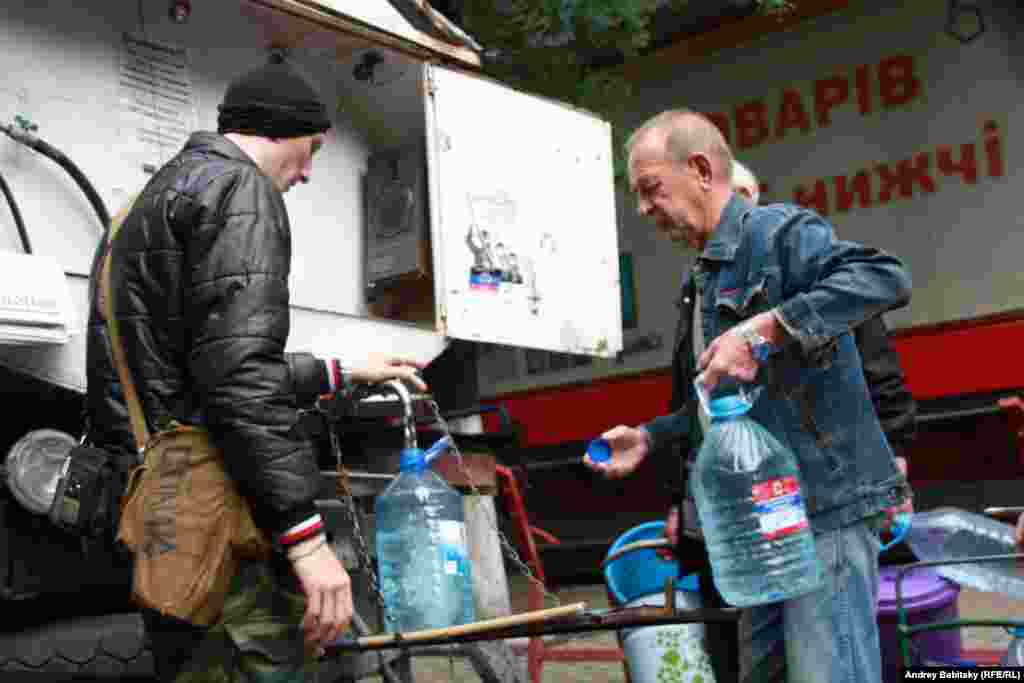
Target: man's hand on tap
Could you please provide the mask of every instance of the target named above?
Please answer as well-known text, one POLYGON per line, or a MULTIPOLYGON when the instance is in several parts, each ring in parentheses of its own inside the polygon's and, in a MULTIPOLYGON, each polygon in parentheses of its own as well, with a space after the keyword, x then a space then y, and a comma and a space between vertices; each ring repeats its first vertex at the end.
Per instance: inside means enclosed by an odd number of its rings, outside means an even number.
POLYGON ((414 360, 391 357, 381 354, 373 354, 364 361, 347 369, 350 381, 354 383, 372 384, 394 379, 401 380, 408 386, 420 392, 427 392, 428 387, 419 374, 425 365, 414 360))

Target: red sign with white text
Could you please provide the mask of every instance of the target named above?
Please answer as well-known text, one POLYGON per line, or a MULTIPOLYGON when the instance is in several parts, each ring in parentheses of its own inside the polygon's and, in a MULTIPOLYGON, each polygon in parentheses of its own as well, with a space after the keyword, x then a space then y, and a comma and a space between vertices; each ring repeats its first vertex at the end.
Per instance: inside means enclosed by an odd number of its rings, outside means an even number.
POLYGON ((752 488, 752 496, 755 512, 758 518, 763 536, 770 541, 794 534, 808 527, 808 522, 804 508, 799 483, 794 475, 756 483, 752 488))

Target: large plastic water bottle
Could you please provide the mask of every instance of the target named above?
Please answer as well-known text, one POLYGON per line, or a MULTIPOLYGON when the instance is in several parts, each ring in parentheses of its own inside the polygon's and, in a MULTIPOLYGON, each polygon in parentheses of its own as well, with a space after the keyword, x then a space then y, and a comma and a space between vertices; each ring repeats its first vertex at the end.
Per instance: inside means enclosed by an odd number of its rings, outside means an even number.
POLYGON ((446 627, 475 621, 475 615, 470 562, 468 556, 462 496, 429 468, 429 462, 442 453, 448 445, 447 436, 425 452, 419 448, 403 449, 401 456, 399 476, 376 498, 376 540, 381 588, 385 605, 386 631, 401 632, 446 627))
MULTIPOLYGON (((906 535, 906 541, 917 558, 922 561, 959 560, 982 556, 1009 555, 1017 553, 1014 536, 1014 527, 983 515, 948 506, 913 514, 910 518, 909 530, 906 535)), ((1024 599, 1024 566, 1014 558, 1009 560, 943 565, 935 565, 935 571, 943 577, 962 585, 979 590, 1002 593, 1014 599, 1024 599)))
POLYGON ((693 493, 712 568, 713 581, 725 600, 734 606, 746 607, 792 599, 821 587, 822 574, 806 512, 801 476, 795 456, 765 429, 747 415, 760 390, 751 393, 738 386, 733 393, 711 400, 699 379, 695 384, 702 406, 711 419, 691 475, 693 493))

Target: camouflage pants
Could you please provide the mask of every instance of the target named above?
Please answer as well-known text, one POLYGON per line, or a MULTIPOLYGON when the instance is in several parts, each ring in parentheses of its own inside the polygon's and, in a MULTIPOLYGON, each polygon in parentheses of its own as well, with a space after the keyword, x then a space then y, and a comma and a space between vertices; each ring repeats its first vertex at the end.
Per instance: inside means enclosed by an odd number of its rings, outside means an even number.
POLYGON ((305 598, 289 568, 277 568, 265 563, 250 562, 242 565, 232 583, 221 618, 210 628, 192 631, 185 639, 157 626, 150 626, 149 631, 158 659, 162 648, 178 649, 182 664, 178 672, 161 671, 161 678, 179 683, 288 683, 315 680, 317 665, 304 643, 300 624, 305 607, 305 598), (179 651, 188 648, 190 653, 179 651))

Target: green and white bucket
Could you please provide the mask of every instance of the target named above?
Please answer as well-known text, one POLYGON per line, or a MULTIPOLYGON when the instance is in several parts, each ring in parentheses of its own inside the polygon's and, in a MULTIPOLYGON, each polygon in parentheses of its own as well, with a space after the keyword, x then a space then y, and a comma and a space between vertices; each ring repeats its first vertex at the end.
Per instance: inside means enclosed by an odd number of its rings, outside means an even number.
MULTIPOLYGON (((631 683, 715 683, 711 661, 704 647, 704 624, 691 623, 623 629, 621 634, 624 654, 627 658, 631 683)), ((695 608, 700 606, 699 595, 691 592, 677 590, 675 601, 678 608, 695 608)), ((664 606, 664 594, 651 594, 630 602, 625 606, 664 606)))
MULTIPOLYGON (((632 683, 715 683, 711 661, 704 647, 704 625, 699 623, 625 628, 619 632, 632 683)), ((644 524, 627 531, 615 541, 609 550, 605 560, 604 575, 611 602, 619 606, 664 606, 664 579, 678 577, 678 562, 659 557, 654 549, 627 549, 633 543, 664 539, 664 522, 657 521, 644 524), (612 559, 620 550, 624 553, 612 559)), ((678 578, 675 600, 677 608, 695 608, 700 606, 696 575, 678 578)))

